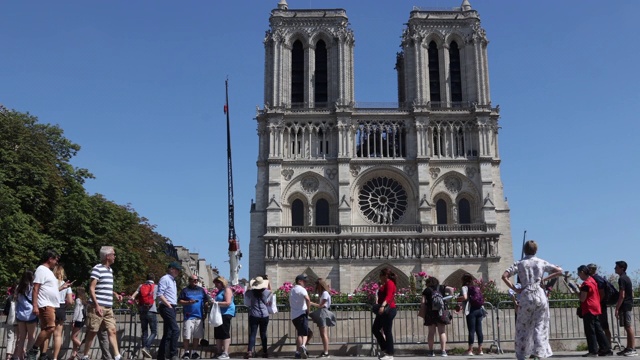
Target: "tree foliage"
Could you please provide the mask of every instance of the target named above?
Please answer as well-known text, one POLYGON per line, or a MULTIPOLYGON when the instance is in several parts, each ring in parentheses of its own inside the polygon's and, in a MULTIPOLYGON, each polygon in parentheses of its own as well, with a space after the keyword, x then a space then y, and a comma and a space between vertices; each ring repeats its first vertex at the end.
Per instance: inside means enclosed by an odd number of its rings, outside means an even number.
POLYGON ((153 226, 130 207, 116 204, 99 194, 89 195, 84 188, 84 181, 94 177, 87 169, 74 167, 69 161, 80 151, 80 146, 65 138, 62 130, 58 125, 41 124, 35 116, 10 110, 0 106, 0 253, 5 254, 0 266, 0 284, 8 285, 25 270, 35 268, 43 251, 53 248, 59 252, 69 279, 75 279, 77 284, 87 283, 91 268, 99 262, 99 249, 105 245, 115 246, 118 258, 113 266, 116 277, 115 288, 121 291, 130 292, 145 279, 147 273, 163 274, 168 260, 165 250, 170 240, 155 232, 153 226))

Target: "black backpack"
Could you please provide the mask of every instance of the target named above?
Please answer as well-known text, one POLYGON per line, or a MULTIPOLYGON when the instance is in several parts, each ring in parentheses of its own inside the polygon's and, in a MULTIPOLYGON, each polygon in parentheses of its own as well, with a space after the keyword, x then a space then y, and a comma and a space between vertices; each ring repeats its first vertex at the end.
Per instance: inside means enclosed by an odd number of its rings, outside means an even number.
POLYGON ((619 298, 619 292, 612 283, 608 280, 597 274, 593 275, 594 279, 598 284, 602 283, 604 288, 604 299, 600 300, 605 303, 609 306, 615 305, 619 298))
POLYGON ((11 303, 12 297, 10 296, 6 299, 3 311, 3 314, 6 316, 8 316, 10 312, 11 307, 11 303))
POLYGON ((618 302, 619 296, 619 291, 614 286, 611 282, 605 279, 605 291, 606 301, 607 305, 614 305, 618 302))

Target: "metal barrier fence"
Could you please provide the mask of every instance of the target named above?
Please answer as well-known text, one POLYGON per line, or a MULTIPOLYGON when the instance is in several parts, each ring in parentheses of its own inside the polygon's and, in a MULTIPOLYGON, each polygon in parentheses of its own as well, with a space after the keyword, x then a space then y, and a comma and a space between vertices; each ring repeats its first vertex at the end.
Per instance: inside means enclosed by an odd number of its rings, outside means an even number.
MULTIPOLYGON (((375 355, 377 351, 376 342, 370 331, 375 316, 371 311, 371 305, 362 303, 353 304, 332 304, 332 310, 336 315, 338 322, 337 326, 329 328, 329 340, 333 351, 346 355, 375 355)), ((503 301, 494 306, 490 303, 484 303, 488 314, 483 323, 484 347, 490 351, 502 353, 506 345, 511 350, 515 337, 515 312, 511 301, 503 301)), ((414 352, 426 350, 428 328, 423 325, 423 319, 417 316, 419 303, 399 303, 393 327, 395 343, 399 352, 414 352)), ((576 315, 577 300, 550 300, 551 305, 550 340, 584 340, 583 323, 576 315), (568 307, 553 307, 553 303, 565 302, 568 307)), ((270 316, 268 335, 269 352, 277 354, 294 351, 296 337, 287 306, 279 305, 279 312, 270 316)), ((120 351, 125 358, 141 358, 138 347, 140 342, 141 330, 138 314, 125 309, 115 310, 120 351)), ((236 305, 237 314, 232 323, 231 341, 234 352, 245 352, 248 345, 248 319, 247 308, 242 305, 236 305)), ((452 312, 453 316, 452 323, 446 327, 447 344, 467 344, 467 328, 464 312, 452 312)), ((215 350, 215 342, 212 328, 205 322, 205 341, 198 349, 202 357, 211 357, 215 350)), ((67 359, 72 351, 70 341, 72 312, 68 312, 63 335, 63 345, 59 359, 67 359)), ((614 340, 612 345, 619 345, 625 331, 618 327, 614 314, 614 309, 609 307, 609 324, 614 340)), ((7 324, 0 327, 0 358, 5 357, 7 340, 6 336, 7 324)), ((100 357, 99 346, 94 342, 90 356, 95 359, 100 357)), ((155 345, 158 346, 162 333, 162 319, 158 315, 158 337, 155 345)), ((310 339, 311 348, 322 343, 318 335, 310 339)), ((180 309, 177 318, 180 328, 184 319, 180 309)), ((633 318, 634 330, 639 322, 637 311, 633 318)), ((312 330, 317 333, 316 325, 311 325, 312 330)), ((439 339, 436 335, 435 343, 439 345, 439 339)), ((85 328, 80 337, 84 338, 85 328)))

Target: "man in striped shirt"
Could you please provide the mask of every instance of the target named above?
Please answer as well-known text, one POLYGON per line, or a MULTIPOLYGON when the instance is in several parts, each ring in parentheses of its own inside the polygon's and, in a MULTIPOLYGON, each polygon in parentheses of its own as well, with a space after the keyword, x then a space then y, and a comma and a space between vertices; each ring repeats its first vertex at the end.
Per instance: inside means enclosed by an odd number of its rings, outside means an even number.
POLYGON ((115 249, 111 246, 103 246, 100 250, 100 255, 101 263, 93 267, 90 277, 89 290, 89 301, 86 320, 87 330, 83 360, 89 360, 88 355, 95 336, 102 326, 107 329, 111 346, 115 355, 115 360, 121 360, 117 341, 115 316, 112 309, 114 296, 120 301, 122 301, 122 296, 113 291, 113 274, 111 266, 115 261, 115 249))

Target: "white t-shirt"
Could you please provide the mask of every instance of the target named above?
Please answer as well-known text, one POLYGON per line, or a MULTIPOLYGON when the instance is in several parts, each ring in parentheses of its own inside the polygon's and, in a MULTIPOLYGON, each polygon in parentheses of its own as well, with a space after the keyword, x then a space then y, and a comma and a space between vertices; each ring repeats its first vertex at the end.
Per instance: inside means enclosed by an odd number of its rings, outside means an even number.
POLYGON ((322 300, 325 299, 326 301, 323 307, 329 309, 331 305, 331 298, 330 294, 326 291, 323 291, 323 292, 320 297, 319 303, 322 303, 322 300))
POLYGON ((290 309, 291 319, 294 319, 306 313, 307 310, 307 306, 305 298, 308 297, 307 290, 303 287, 299 285, 295 285, 291 290, 289 295, 290 309))
POLYGON ((34 284, 40 284, 37 301, 38 308, 49 307, 59 308, 59 291, 58 280, 48 266, 40 265, 36 270, 34 277, 34 284))
MULTIPOLYGON (((65 304, 66 302, 66 298, 67 294, 72 294, 72 289, 69 287, 65 289, 60 291, 59 292, 59 303, 61 306, 65 304)), ((58 288, 64 284, 66 282, 59 280, 58 281, 58 288)))

